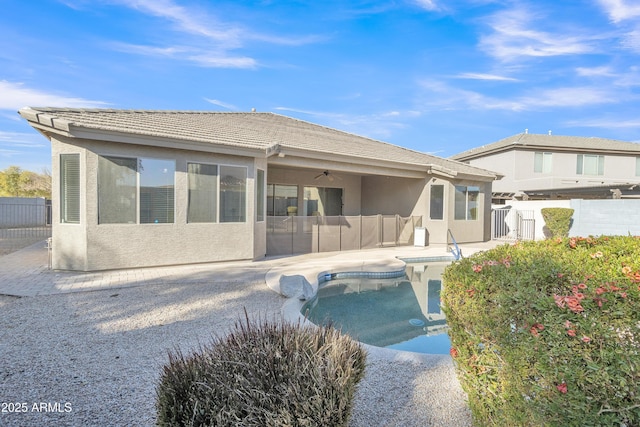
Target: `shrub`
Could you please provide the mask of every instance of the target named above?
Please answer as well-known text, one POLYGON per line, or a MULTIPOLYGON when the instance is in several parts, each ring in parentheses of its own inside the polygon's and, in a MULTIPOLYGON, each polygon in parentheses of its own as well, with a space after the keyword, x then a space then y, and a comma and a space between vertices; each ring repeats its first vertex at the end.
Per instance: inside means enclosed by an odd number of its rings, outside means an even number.
POLYGON ((569 208, 542 208, 541 213, 546 225, 546 230, 548 233, 547 238, 563 238, 568 236, 571 224, 571 220, 574 210, 569 208))
POLYGON ((157 390, 157 425, 167 426, 346 426, 350 417, 353 399, 357 384, 364 375, 366 354, 360 344, 330 327, 317 328, 294 324, 251 320, 247 316, 246 321, 237 321, 232 331, 225 337, 215 337, 210 345, 201 347, 199 351, 187 356, 178 351, 169 354, 169 362, 164 368, 157 390))
POLYGON ((640 238, 614 237, 560 239, 504 245, 453 264, 445 270, 442 298, 452 344, 451 352, 461 384, 467 393, 475 424, 485 426, 596 426, 640 426, 640 264, 640 238))

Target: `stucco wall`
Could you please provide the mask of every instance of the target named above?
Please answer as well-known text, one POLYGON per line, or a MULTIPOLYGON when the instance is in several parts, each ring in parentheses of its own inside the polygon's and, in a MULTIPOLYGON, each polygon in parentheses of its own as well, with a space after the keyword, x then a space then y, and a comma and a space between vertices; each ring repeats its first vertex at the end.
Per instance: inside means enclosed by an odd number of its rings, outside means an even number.
POLYGON ((63 141, 52 140, 54 160, 54 178, 53 267, 57 269, 96 270, 247 259, 254 259, 255 187, 254 182, 255 172, 254 159, 250 158, 197 152, 89 141, 81 141, 86 149, 71 145, 74 141, 59 137, 63 141), (142 157, 176 161, 175 184, 175 221, 171 224, 98 224, 97 189, 97 168, 99 155, 142 157), (188 193, 186 168, 187 162, 198 162, 247 167, 247 221, 243 223, 187 223, 187 207, 188 193), (81 201, 81 224, 59 224, 59 168, 57 158, 61 152, 81 153, 81 194, 85 196, 81 201))
POLYGON ((609 199, 603 200, 593 200, 574 199, 568 200, 524 201, 511 201, 506 205, 497 205, 496 208, 504 208, 509 205, 514 209, 524 211, 533 211, 535 222, 535 240, 541 240, 545 238, 543 231, 545 223, 541 213, 542 208, 560 207, 574 209, 569 235, 573 237, 579 236, 618 235, 640 235, 640 200, 609 199))
MULTIPOLYGON (((86 251, 87 247, 86 242, 86 205, 84 197, 80 199, 80 224, 64 224, 60 222, 60 167, 59 160, 60 154, 79 154, 81 174, 86 168, 86 149, 58 142, 56 139, 52 139, 52 248, 52 268, 67 270, 87 270, 86 251)), ((86 184, 81 178, 80 189, 81 195, 86 189, 86 184)))
POLYGON ((640 200, 609 199, 607 200, 589 200, 575 199, 571 201, 570 206, 574 209, 573 224, 570 230, 570 236, 627 235, 640 235, 640 200))
MULTIPOLYGON (((491 208, 490 204, 491 196, 491 183, 487 183, 466 181, 455 181, 449 185, 447 196, 445 215, 447 216, 449 222, 448 227, 458 243, 475 242, 490 241, 490 216, 491 208), (480 187, 480 193, 478 197, 478 205, 480 208, 478 212, 478 218, 475 220, 455 220, 455 185, 476 186, 480 187)), ((434 240, 433 243, 447 243, 447 239, 443 242, 434 240)))
POLYGON ((519 149, 488 155, 486 157, 470 160, 469 164, 503 174, 504 178, 493 183, 493 192, 512 192, 530 190, 578 187, 594 185, 601 185, 634 182, 640 181, 640 177, 636 175, 636 155, 605 155, 604 164, 604 174, 600 176, 593 175, 577 174, 576 169, 578 152, 552 152, 551 171, 547 173, 534 173, 534 162, 535 152, 546 151, 540 150, 523 149, 519 147, 519 149))
POLYGON ((509 191, 513 187, 513 183, 516 178, 515 157, 515 153, 512 151, 489 155, 481 158, 473 159, 467 162, 468 163, 473 166, 496 172, 505 176, 503 178, 493 182, 493 191, 498 192, 509 191))
POLYGON ((426 214, 426 204, 425 179, 416 179, 381 176, 364 176, 362 179, 362 215, 393 215, 397 214, 404 217, 413 216, 422 216, 426 214))

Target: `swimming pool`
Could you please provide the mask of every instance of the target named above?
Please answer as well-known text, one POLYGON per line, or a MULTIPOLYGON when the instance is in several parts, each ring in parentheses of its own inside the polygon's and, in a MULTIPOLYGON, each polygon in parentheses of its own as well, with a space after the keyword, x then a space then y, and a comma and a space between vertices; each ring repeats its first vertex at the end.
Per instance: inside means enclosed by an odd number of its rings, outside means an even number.
POLYGON ((446 319, 440 307, 440 292, 442 285, 442 273, 451 261, 435 261, 433 262, 413 262, 407 263, 404 276, 394 278, 380 278, 354 277, 335 275, 319 287, 316 297, 303 305, 301 313, 315 324, 331 324, 361 342, 375 346, 420 353, 439 354, 449 354, 450 343, 446 330, 446 319))

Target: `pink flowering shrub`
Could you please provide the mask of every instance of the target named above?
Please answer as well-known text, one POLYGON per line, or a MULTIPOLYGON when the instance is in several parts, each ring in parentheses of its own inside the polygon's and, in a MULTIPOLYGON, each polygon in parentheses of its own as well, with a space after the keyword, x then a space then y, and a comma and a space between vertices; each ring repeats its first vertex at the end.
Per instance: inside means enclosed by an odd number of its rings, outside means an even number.
POLYGON ((441 303, 447 319, 456 369, 462 385, 468 396, 475 423, 484 426, 609 426, 613 425, 640 426, 640 238, 630 237, 569 238, 504 245, 454 263, 445 271, 441 303))

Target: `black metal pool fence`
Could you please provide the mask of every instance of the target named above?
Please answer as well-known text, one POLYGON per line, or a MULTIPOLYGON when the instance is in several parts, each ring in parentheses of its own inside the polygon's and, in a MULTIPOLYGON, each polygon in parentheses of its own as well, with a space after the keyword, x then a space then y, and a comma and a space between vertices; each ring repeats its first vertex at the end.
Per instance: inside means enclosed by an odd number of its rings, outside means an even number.
POLYGON ((414 245, 414 229, 421 226, 422 218, 418 216, 402 217, 398 215, 374 215, 370 216, 267 216, 267 256, 298 254, 318 252, 355 250, 382 247, 405 246, 414 245))

